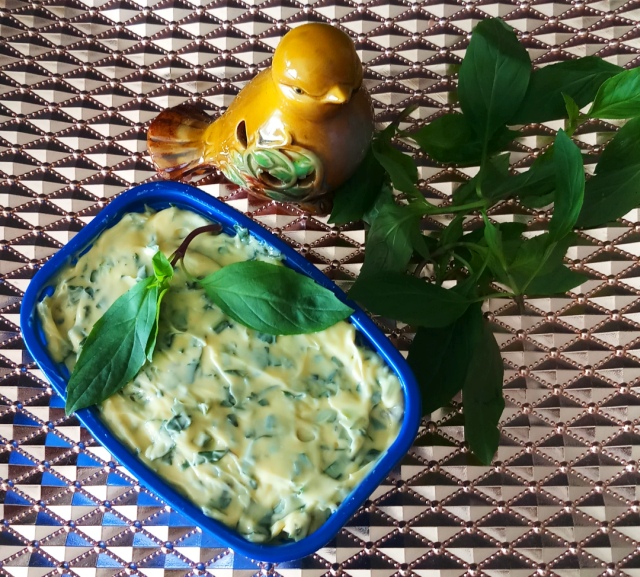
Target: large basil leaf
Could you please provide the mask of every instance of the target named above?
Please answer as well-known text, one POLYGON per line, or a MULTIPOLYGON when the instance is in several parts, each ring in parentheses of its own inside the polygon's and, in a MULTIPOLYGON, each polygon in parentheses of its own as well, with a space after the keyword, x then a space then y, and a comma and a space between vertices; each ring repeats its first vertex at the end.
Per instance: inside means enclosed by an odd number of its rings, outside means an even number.
POLYGON ((526 93, 531 72, 531 63, 527 50, 519 42, 513 29, 499 19, 490 19, 479 22, 472 34, 471 40, 459 72, 458 94, 462 110, 486 147, 494 133, 502 126, 510 121, 519 107, 526 93))
POLYGON ((588 115, 594 118, 611 119, 626 119, 640 116, 640 68, 633 69, 624 71, 606 81, 599 89, 588 115))
POLYGON ((533 71, 524 99, 514 116, 510 119, 510 123, 515 124, 541 123, 566 117, 567 113, 563 93, 572 98, 580 108, 592 102, 601 84, 624 69, 592 55, 584 58, 548 65, 533 71))
POLYGON ((640 118, 634 118, 622 127, 605 149, 596 168, 596 175, 586 181, 583 206, 577 221, 577 226, 583 228, 590 228, 599 226, 618 219, 634 208, 640 206, 640 118))
POLYGON ((419 194, 416 184, 418 180, 418 172, 417 167, 412 157, 395 148, 389 138, 378 138, 373 140, 372 147, 373 153, 376 159, 388 174, 394 187, 400 191, 411 195, 415 195, 419 194))
POLYGON ((456 292, 409 275, 389 272, 360 275, 348 294, 372 313, 395 319, 415 326, 434 327, 443 327, 452 323, 464 313, 471 302, 456 292))
POLYGON ((228 265, 200 280, 199 284, 203 287, 209 299, 222 309, 228 316, 240 323, 261 333, 283 335, 299 334, 316 332, 327 328, 349 316, 354 310, 341 302, 330 290, 319 285, 310 278, 285 267, 260 261, 245 261, 228 265))
POLYGON ((128 291, 117 299, 101 318, 94 325, 84 344, 67 386, 66 412, 69 414, 75 411, 101 402, 118 391, 136 375, 147 359, 147 344, 156 322, 158 302, 158 287, 155 277, 148 277, 135 285, 128 291))
POLYGON ((555 241, 562 238, 572 231, 578 218, 583 202, 585 183, 585 175, 581 152, 565 132, 561 129, 557 134, 554 144, 554 154, 553 158, 556 175, 556 186, 554 210, 549 226, 550 238, 555 241))
POLYGON ((421 391, 423 412, 426 415, 449 403, 462 388, 466 379, 472 357, 482 334, 483 317, 479 303, 470 306, 465 313, 452 324, 441 328, 431 328, 419 327, 410 347, 407 360, 416 377, 421 391))
POLYGON ((493 333, 487 323, 483 323, 481 333, 474 350, 463 388, 463 400, 465 425, 464 430, 465 439, 473 452, 484 465, 489 465, 499 445, 500 434, 498 424, 505 406, 502 389, 504 372, 504 365, 498 344, 493 333))
MULTIPOLYGON (((432 159, 445 164, 450 163, 461 165, 479 165, 482 159, 483 143, 477 136, 473 127, 465 115, 457 113, 450 113, 439 117, 414 132, 405 135, 416 142, 432 159)), ((503 126, 493 136, 488 146, 489 153, 504 149, 509 142, 519 133, 509 130, 503 126)))
POLYGON ((487 196, 494 201, 514 197, 525 206, 532 208, 540 208, 553 202, 555 190, 555 165, 553 161, 553 147, 536 159, 528 170, 507 177, 498 182, 492 187, 487 189, 487 196))
POLYGON ((423 212, 416 205, 397 205, 391 197, 386 204, 382 204, 371 222, 371 226, 367 234, 365 249, 365 259, 362 273, 366 275, 370 272, 393 271, 399 272, 404 271, 413 253, 413 238, 419 230, 419 225, 423 212))
POLYGON ((385 181, 385 171, 370 147, 363 161, 353 175, 335 191, 334 196, 333 208, 328 223, 340 225, 359 220, 371 209, 381 191, 385 181))

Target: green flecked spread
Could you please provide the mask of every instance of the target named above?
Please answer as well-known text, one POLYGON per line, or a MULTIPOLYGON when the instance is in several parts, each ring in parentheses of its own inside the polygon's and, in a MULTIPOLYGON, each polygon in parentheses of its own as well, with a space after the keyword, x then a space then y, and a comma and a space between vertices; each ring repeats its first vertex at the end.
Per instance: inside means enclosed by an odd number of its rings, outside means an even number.
MULTIPOLYGON (((252 541, 261 542, 290 538, 298 540, 314 530, 332 513, 397 436, 403 413, 401 384, 375 353, 356 345, 353 325, 343 321, 324 331, 307 335, 276 336, 257 333, 229 319, 178 268, 161 308, 159 335, 153 358, 129 385, 100 405, 102 417, 116 436, 138 453, 141 459, 211 516, 233 528, 252 541)), ((55 280, 55 293, 41 302, 38 309, 52 356, 72 368, 90 328, 119 296, 152 271, 151 259, 158 249, 170 256, 190 230, 208 223, 195 213, 172 208, 163 211, 129 214, 101 236, 92 248, 55 280)), ((203 276, 229 264, 252 258, 278 263, 278 256, 242 231, 235 235, 201 235, 190 245, 185 262, 190 275, 203 276)))

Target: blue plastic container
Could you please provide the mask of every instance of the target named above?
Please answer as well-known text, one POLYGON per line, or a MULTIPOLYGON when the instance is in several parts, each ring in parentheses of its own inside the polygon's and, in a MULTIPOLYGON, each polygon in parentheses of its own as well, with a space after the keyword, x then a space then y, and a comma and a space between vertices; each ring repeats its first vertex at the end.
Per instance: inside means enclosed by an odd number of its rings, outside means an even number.
POLYGON ((238 553, 259 561, 270 562, 291 561, 311 554, 329 542, 406 453, 410 448, 418 429, 421 413, 420 397, 414 377, 402 356, 359 307, 347 299, 345 294, 320 271, 285 243, 246 216, 194 187, 173 182, 156 182, 135 187, 114 200, 38 271, 26 291, 21 308, 21 329, 28 350, 46 375, 57 393, 65 399, 68 370, 50 358, 36 311, 36 304, 50 291, 53 277, 84 250, 106 229, 114 225, 128 212, 144 211, 147 206, 157 210, 173 206, 190 210, 222 225, 226 233, 233 234, 235 224, 245 228, 255 237, 278 250, 285 258, 285 263, 296 271, 303 273, 330 290, 356 310, 350 319, 363 338, 363 342, 376 350, 398 377, 403 387, 405 410, 398 437, 369 473, 319 529, 299 541, 272 545, 252 543, 232 529, 203 514, 201 510, 163 480, 132 453, 128 448, 118 441, 101 421, 96 408, 83 409, 77 412, 78 419, 106 449, 146 487, 195 524, 238 553))

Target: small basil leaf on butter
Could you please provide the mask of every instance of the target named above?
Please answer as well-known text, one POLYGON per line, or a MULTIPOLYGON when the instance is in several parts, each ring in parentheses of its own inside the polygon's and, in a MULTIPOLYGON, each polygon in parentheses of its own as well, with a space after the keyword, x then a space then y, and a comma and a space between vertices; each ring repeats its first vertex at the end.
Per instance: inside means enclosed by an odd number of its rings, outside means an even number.
POLYGON ((158 251, 154 256, 152 260, 153 267, 155 276, 158 282, 162 282, 167 279, 171 279, 173 276, 173 268, 171 264, 167 258, 162 252, 158 251))
POLYGON ((153 257, 152 262, 154 270, 154 274, 159 287, 159 291, 157 299, 156 318, 152 331, 147 344, 147 348, 146 352, 148 361, 151 362, 153 353, 157 339, 159 323, 160 309, 160 305, 168 289, 169 283, 173 277, 173 268, 170 262, 162 252, 158 251, 153 257))
POLYGON ((231 318, 248 327, 265 334, 287 335, 317 332, 327 328, 349 316, 354 310, 341 302, 330 290, 319 285, 311 279, 288 268, 260 261, 245 261, 228 265, 200 280, 200 284, 210 299, 231 318))
POLYGON ((100 403, 120 390, 135 377, 147 360, 151 360, 157 336, 160 304, 162 298, 168 289, 168 285, 173 275, 173 268, 164 255, 159 252, 153 258, 154 275, 141 280, 117 299, 100 319, 96 322, 84 343, 79 357, 67 385, 67 396, 65 409, 67 414, 100 403))
POLYGON ((224 457, 229 451, 225 449, 225 450, 199 451, 196 457, 195 464, 197 465, 205 463, 214 463, 218 461, 224 457))
POLYGON ((156 322, 157 312, 158 288, 155 277, 148 277, 138 283, 116 300, 103 316, 96 322, 84 344, 67 386, 66 412, 68 414, 101 402, 118 391, 136 375, 147 359, 147 342, 156 322))

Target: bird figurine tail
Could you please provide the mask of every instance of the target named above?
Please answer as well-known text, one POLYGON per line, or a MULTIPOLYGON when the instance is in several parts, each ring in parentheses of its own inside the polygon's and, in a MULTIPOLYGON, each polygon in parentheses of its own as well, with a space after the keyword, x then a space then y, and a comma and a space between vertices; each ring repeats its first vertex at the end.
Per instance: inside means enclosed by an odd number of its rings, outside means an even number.
POLYGON ((211 171, 213 167, 209 166, 204 159, 204 133, 214 120, 205 111, 193 105, 182 105, 162 111, 150 125, 147 136, 147 143, 150 156, 161 176, 168 179, 188 181, 194 176, 211 171))

